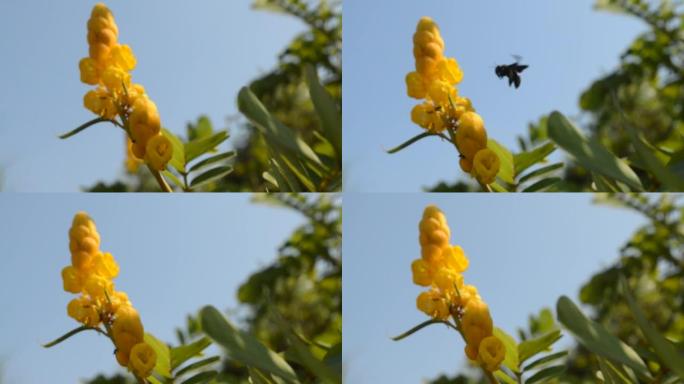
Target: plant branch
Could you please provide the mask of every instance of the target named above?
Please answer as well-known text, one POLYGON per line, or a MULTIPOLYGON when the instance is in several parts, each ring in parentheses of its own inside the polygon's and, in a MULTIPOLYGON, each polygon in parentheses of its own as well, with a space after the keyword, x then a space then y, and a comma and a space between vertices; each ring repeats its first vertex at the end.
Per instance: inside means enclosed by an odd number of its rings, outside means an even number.
POLYGON ((103 122, 114 122, 111 120, 103 117, 99 117, 85 123, 74 129, 68 132, 58 136, 61 139, 66 139, 84 130, 93 125, 103 122))
POLYGON ((152 174, 159 185, 163 192, 173 192, 173 191, 163 177, 160 171, 155 170, 148 165, 148 168, 152 174))
POLYGON ((93 330, 105 335, 105 336, 110 337, 103 331, 97 327, 90 327, 85 325, 80 327, 76 328, 60 337, 50 342, 43 345, 44 348, 49 348, 60 343, 65 340, 78 333, 89 330, 93 330))

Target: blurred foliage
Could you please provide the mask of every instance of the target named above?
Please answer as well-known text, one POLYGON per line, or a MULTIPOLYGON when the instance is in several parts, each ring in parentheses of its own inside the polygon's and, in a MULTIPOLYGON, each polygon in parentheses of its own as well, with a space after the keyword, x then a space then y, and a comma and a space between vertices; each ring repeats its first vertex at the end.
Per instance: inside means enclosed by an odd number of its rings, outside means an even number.
MULTIPOLYGON (((579 297, 581 302, 593 310, 593 319, 603 325, 613 334, 632 347, 645 349, 647 344, 619 290, 619 277, 624 275, 632 288, 636 300, 645 313, 649 321, 658 331, 671 340, 677 342, 684 342, 684 206, 679 195, 663 195, 657 196, 616 194, 597 197, 596 201, 630 210, 644 216, 649 221, 637 230, 621 248, 619 260, 596 274, 581 288, 579 297)), ((567 374, 580 382, 592 382, 596 359, 583 348, 578 348, 573 352, 567 374)))
MULTIPOLYGON (((684 2, 677 0, 648 1, 644 0, 597 0, 595 6, 597 10, 614 12, 635 18, 645 23, 646 31, 638 35, 622 54, 618 66, 592 83, 579 97, 579 106, 583 112, 579 119, 585 128, 581 134, 588 143, 604 148, 615 157, 611 162, 624 164, 633 170, 641 185, 627 186, 598 169, 590 169, 596 162, 594 158, 587 159, 558 141, 559 135, 550 135, 548 127, 550 114, 529 125, 527 134, 517 138, 521 151, 527 151, 551 141, 560 145, 570 156, 564 166, 547 175, 548 184, 543 187, 548 191, 619 191, 632 190, 659 191, 683 191, 684 166, 684 2)), ((430 190, 457 191, 464 189, 461 183, 451 185, 442 182, 430 190)), ((580 143, 583 148, 587 143, 580 143)))
MULTIPOLYGON (((254 10, 277 12, 297 19, 305 25, 305 30, 294 38, 278 56, 277 66, 251 82, 248 87, 271 115, 280 123, 289 128, 317 153, 330 151, 326 148, 321 149, 320 118, 310 96, 305 74, 307 65, 313 68, 325 90, 330 96, 338 111, 341 111, 342 87, 342 5, 340 0, 253 0, 254 10)), ((198 189, 202 191, 266 191, 274 189, 272 183, 266 181, 262 175, 272 169, 272 155, 265 139, 250 122, 243 122, 240 134, 230 143, 236 154, 231 160, 231 168, 229 173, 224 174, 198 189)), ((159 190, 154 180, 144 168, 110 183, 99 182, 92 186, 84 188, 85 191, 138 192, 159 190)), ((323 164, 337 170, 331 176, 335 180, 323 180, 324 184, 316 186, 318 191, 339 190, 341 186, 341 156, 338 165, 323 164)), ((210 122, 206 117, 200 117, 196 123, 189 123, 186 130, 188 141, 195 138, 192 133, 197 127, 210 122)), ((234 125, 236 120, 232 116, 227 124, 234 125)), ((178 175, 179 183, 183 184, 182 175, 178 175)), ((171 177, 166 172, 164 177, 171 177)))
MULTIPOLYGON (((299 213, 306 219, 305 223, 296 228, 277 250, 277 256, 273 262, 249 276, 236 292, 241 307, 229 313, 240 320, 240 330, 252 335, 272 351, 283 352, 285 359, 302 383, 317 382, 318 374, 310 368, 311 364, 301 357, 310 355, 324 362, 326 367, 337 376, 341 377, 342 299, 342 262, 341 258, 342 226, 341 196, 330 194, 302 195, 293 194, 254 195, 254 202, 292 210, 299 213)), ((246 383, 250 376, 252 368, 233 358, 230 351, 221 361, 220 374, 213 382, 228 383, 246 383)), ((186 324, 176 330, 179 347, 187 346, 201 341, 204 335, 200 318, 193 314, 187 317, 186 324)), ((99 376, 87 383, 124 383, 118 376, 110 378, 99 376)))
MULTIPOLYGON (((253 8, 283 13, 297 19, 306 24, 307 30, 299 35, 280 53, 277 67, 250 83, 249 88, 273 117, 302 137, 304 142, 311 144, 317 141, 316 135, 319 124, 319 118, 313 106, 305 78, 305 68, 310 65, 320 77, 320 82, 331 96, 340 111, 342 99, 342 6, 339 0, 328 1, 276 0, 254 0, 253 8)), ((268 147, 262 135, 250 134, 241 142, 234 145, 238 153, 234 171, 225 181, 227 190, 256 191, 268 190, 268 185, 260 175, 270 170, 268 147)), ((254 132, 254 127, 249 127, 249 122, 246 127, 250 132, 254 132)))

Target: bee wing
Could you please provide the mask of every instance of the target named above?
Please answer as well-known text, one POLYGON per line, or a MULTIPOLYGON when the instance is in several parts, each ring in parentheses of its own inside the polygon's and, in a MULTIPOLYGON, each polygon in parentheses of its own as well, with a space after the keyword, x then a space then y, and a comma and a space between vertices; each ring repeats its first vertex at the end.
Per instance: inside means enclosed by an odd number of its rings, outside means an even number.
POLYGON ((521 62, 523 60, 522 56, 514 54, 511 54, 511 55, 515 60, 517 62, 521 62))

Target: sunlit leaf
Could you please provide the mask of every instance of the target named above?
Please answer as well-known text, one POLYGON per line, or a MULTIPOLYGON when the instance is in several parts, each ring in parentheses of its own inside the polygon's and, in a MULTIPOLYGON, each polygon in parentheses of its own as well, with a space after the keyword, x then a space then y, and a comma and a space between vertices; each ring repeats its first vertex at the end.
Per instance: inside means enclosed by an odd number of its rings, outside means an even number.
POLYGON ((293 370, 290 366, 281 356, 267 348, 252 335, 238 329, 228 322, 224 316, 215 308, 211 306, 206 306, 200 312, 202 330, 213 340, 227 350, 231 358, 241 362, 246 365, 251 366, 278 376, 291 381, 296 382, 297 378, 293 370))
POLYGON ((145 333, 144 337, 144 341, 151 346, 154 351, 156 352, 157 358, 156 364, 154 368, 155 372, 164 377, 171 378, 170 359, 170 354, 168 346, 164 343, 156 338, 150 333, 145 333))
POLYGON ((560 323, 564 325, 575 337, 581 344, 591 351, 599 355, 626 365, 633 369, 640 377, 650 378, 649 372, 645 364, 634 350, 614 336, 600 324, 586 318, 576 305, 566 296, 562 296, 557 303, 557 317, 560 323))
POLYGON ((635 190, 644 190, 640 180, 631 168, 623 161, 617 158, 599 143, 595 140, 589 139, 582 135, 578 129, 563 115, 559 112, 555 111, 549 116, 548 127, 549 137, 561 147, 575 157, 578 163, 587 169, 621 181, 628 185, 635 190))

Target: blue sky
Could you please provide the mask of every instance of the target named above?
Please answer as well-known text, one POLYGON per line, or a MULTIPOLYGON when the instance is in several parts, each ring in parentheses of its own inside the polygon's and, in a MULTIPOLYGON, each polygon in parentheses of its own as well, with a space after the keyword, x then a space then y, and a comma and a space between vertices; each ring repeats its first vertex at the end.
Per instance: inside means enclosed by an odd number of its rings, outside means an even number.
POLYGON ((139 312, 146 330, 163 340, 176 343, 175 328, 184 325, 187 314, 195 313, 207 303, 222 309, 237 307, 236 289, 249 275, 273 261, 281 244, 305 219, 293 211, 250 202, 249 194, 168 196, 160 194, 148 195, 6 194, 0 195, 0 253, 3 263, 0 273, 0 301, 4 315, 0 317, 0 381, 19 384, 74 383, 100 372, 113 372, 118 370, 110 341, 93 333, 82 333, 48 350, 40 346, 79 325, 66 315, 66 305, 75 296, 62 290, 61 269, 70 262, 67 233, 74 214, 81 209, 87 211, 95 221, 102 239, 101 249, 112 253, 120 265, 120 275, 115 279, 116 289, 125 291, 139 312))
MULTIPOLYGON (((82 98, 89 87, 79 81, 78 60, 87 55, 86 24, 95 1, 71 1, 67 3, 47 0, 2 0, 0 4, 0 41, 2 85, 0 92, 0 172, 3 189, 13 191, 78 191, 80 187, 93 185, 97 180, 112 181, 123 172, 124 140, 120 130, 110 125, 97 125, 66 141, 59 141, 56 136, 92 119, 94 115, 82 107, 82 98)), ((143 2, 108 2, 119 28, 119 41, 131 46, 138 60, 138 66, 133 72, 133 80, 143 85, 158 107, 163 125, 177 133, 184 133, 186 123, 204 114, 210 117, 216 128, 226 128, 225 118, 237 114, 235 99, 240 87, 274 67, 279 54, 296 34, 306 27, 296 19, 276 13, 251 10, 251 0, 206 0, 199 6, 196 2, 152 0, 143 2)))
POLYGON ((506 0, 457 1, 451 0, 398 1, 394 0, 344 0, 344 102, 343 117, 344 125, 345 191, 381 191, 388 192, 419 191, 440 181, 453 181, 468 177, 459 169, 457 156, 452 146, 435 138, 426 139, 394 155, 383 153, 422 131, 410 121, 410 109, 419 102, 406 96, 404 76, 415 67, 412 52, 412 36, 420 16, 430 16, 439 24, 446 46, 445 54, 458 60, 465 74, 458 93, 471 99, 477 111, 482 115, 490 137, 517 151, 516 137, 527 132, 527 124, 556 109, 573 117, 579 113, 578 100, 580 93, 596 79, 616 67, 620 55, 637 34, 646 28, 644 24, 625 16, 593 10, 594 0, 557 1, 528 0, 512 3, 506 0), (513 62, 511 54, 521 55, 530 68, 524 72, 520 89, 511 88, 494 74, 495 65, 513 62))
MULTIPOLYGON (((592 194, 493 195, 485 194, 369 194, 345 193, 343 229, 344 233, 343 338, 346 382, 358 384, 385 383, 416 383, 439 376, 462 371, 465 365, 462 340, 456 333, 440 326, 429 327, 397 343, 389 339, 428 319, 414 307, 416 298, 423 288, 412 283, 410 263, 419 256, 418 224, 425 206, 434 202, 445 212, 452 231, 451 242, 462 246, 470 261, 470 267, 464 274, 466 283, 474 284, 490 308, 495 324, 513 335, 518 327, 527 326, 528 316, 544 307, 554 308, 559 295, 567 295, 576 300, 579 288, 596 272, 615 261, 621 246, 645 219, 630 211, 592 204, 592 194)), ((568 345, 571 336, 565 335, 562 342, 568 345)))

